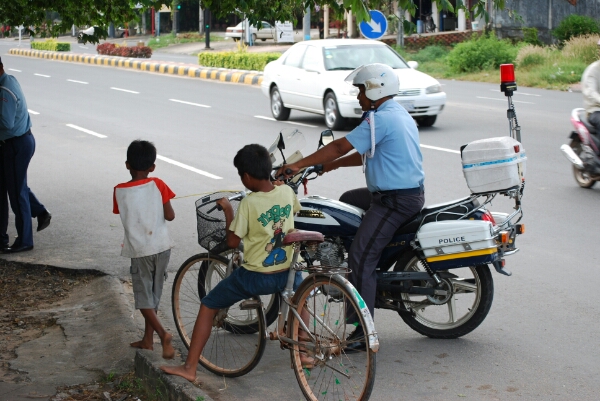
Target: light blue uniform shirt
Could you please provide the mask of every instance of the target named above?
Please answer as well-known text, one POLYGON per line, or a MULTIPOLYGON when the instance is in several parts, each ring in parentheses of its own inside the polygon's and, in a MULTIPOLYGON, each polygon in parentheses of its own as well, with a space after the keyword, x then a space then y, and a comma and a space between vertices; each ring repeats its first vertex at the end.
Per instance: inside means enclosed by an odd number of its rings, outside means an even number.
MULTIPOLYGON (((413 119, 405 109, 392 99, 382 103, 373 115, 375 120, 375 153, 372 159, 367 157, 365 173, 367 185, 370 192, 415 188, 424 184, 424 172, 422 166, 422 156, 419 145, 418 129, 413 119)), ((371 149, 371 130, 370 126, 371 112, 359 125, 345 137, 357 151, 362 155, 371 149)))
POLYGON ((25 98, 18 81, 12 76, 5 73, 0 78, 0 140, 5 140, 14 137, 20 136, 28 132, 31 127, 31 123, 25 98))

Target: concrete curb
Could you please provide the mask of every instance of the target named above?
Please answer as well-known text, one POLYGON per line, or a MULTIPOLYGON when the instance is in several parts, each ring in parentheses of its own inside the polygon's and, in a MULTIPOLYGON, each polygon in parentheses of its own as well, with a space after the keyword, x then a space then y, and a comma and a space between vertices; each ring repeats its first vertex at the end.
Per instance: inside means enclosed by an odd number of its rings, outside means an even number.
POLYGON ((159 396, 160 399, 166 399, 170 401, 215 401, 199 388, 182 377, 167 375, 159 369, 159 366, 173 363, 164 361, 157 353, 147 350, 137 350, 134 361, 135 371, 135 375, 142 380, 143 384, 150 393, 159 396))
POLYGON ((127 58, 111 56, 95 55, 89 55, 25 49, 10 49, 8 54, 23 56, 80 63, 98 65, 135 69, 148 72, 159 73, 205 79, 218 80, 218 81, 260 86, 263 78, 262 73, 196 66, 172 62, 159 61, 155 61, 147 59, 127 58))

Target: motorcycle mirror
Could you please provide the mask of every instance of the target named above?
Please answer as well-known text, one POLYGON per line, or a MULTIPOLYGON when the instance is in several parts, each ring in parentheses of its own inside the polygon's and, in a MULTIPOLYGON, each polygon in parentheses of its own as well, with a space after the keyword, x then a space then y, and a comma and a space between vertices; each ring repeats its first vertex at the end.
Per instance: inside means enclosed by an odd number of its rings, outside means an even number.
POLYGON ((283 164, 287 164, 285 156, 283 152, 283 151, 285 148, 285 142, 283 136, 283 135, 280 131, 279 136, 279 140, 277 146, 277 147, 280 151, 283 160, 283 164))
POLYGON ((333 134, 332 130, 326 130, 321 132, 321 134, 318 147, 319 148, 333 142, 334 138, 334 134, 333 134))

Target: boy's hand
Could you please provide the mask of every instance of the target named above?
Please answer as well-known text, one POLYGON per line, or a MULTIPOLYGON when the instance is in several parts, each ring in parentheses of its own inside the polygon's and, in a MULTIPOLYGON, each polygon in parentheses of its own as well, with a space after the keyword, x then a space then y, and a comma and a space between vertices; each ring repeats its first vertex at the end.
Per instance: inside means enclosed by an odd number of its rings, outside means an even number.
POLYGON ((267 252, 271 252, 273 248, 273 244, 272 243, 268 243, 265 248, 266 253, 267 252))
POLYGON ((232 207, 228 199, 224 197, 216 201, 216 204, 220 206, 224 211, 231 210, 232 210, 232 207))

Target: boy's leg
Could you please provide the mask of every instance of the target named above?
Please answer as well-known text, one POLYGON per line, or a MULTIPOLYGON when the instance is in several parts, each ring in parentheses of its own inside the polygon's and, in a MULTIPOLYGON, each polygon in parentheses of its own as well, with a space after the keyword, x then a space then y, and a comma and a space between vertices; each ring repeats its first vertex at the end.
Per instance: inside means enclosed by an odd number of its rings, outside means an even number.
POLYGON ((202 304, 193 329, 189 351, 184 365, 178 366, 162 366, 159 368, 165 372, 165 373, 173 375, 178 375, 192 382, 196 379, 196 372, 198 361, 204 347, 210 336, 212 328, 213 320, 219 310, 217 309, 212 309, 202 304))
MULTIPOLYGON (((164 359, 171 359, 174 357, 175 351, 171 343, 172 341, 172 335, 165 330, 163 326, 162 326, 154 309, 140 309, 141 312, 145 319, 146 325, 150 324, 150 338, 152 342, 153 331, 156 331, 159 336, 161 340, 163 351, 162 355, 164 359)), ((146 330, 144 338, 145 340, 148 333, 146 330)))
POLYGON ((144 316, 145 323, 145 327, 144 336, 142 340, 130 343, 130 346, 136 348, 153 350, 153 338, 154 330, 152 326, 148 320, 144 316))

